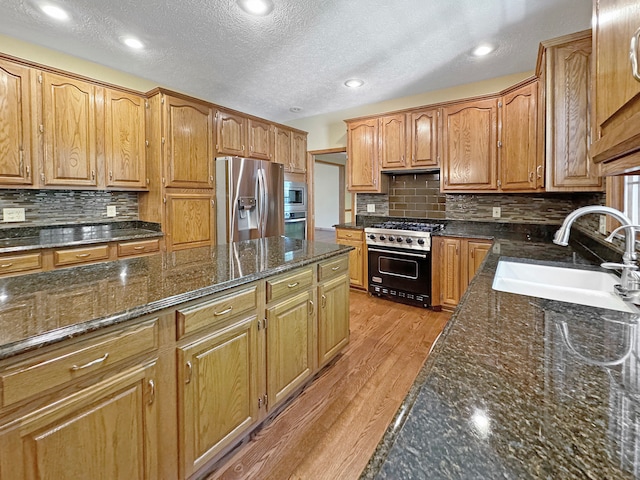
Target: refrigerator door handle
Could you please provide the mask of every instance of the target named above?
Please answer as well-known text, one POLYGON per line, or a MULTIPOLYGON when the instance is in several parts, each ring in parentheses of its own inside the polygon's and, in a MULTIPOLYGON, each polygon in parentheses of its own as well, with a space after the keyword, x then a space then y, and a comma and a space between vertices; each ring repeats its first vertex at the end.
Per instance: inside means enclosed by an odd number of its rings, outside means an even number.
POLYGON ((262 202, 263 206, 262 227, 263 231, 262 236, 264 237, 267 232, 268 212, 269 214, 268 201, 268 187, 265 169, 261 167, 260 171, 262 178, 262 202))
POLYGON ((263 221, 265 204, 264 199, 264 191, 265 191, 263 175, 263 171, 261 168, 257 170, 257 219, 258 229, 260 237, 264 237, 264 219, 263 221))

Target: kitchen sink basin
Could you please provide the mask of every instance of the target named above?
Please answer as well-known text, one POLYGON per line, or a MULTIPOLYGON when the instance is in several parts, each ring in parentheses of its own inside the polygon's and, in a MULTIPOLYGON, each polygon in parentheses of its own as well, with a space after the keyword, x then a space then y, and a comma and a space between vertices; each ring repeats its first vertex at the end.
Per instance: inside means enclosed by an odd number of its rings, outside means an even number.
POLYGON ((499 260, 492 287, 495 290, 565 302, 615 310, 632 313, 640 313, 640 309, 629 303, 625 302, 614 293, 614 285, 620 283, 619 277, 612 273, 600 271, 540 264, 524 263, 506 260, 499 260))

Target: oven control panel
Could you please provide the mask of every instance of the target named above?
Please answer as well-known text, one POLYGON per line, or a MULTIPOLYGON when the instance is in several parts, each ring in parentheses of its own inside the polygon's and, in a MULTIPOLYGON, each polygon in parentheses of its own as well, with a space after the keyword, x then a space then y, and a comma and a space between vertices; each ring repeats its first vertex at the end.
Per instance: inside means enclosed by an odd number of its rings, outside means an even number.
POLYGON ((430 250, 431 242, 431 236, 429 232, 397 231, 390 231, 382 229, 367 228, 365 231, 367 245, 374 246, 374 245, 426 251, 430 250))

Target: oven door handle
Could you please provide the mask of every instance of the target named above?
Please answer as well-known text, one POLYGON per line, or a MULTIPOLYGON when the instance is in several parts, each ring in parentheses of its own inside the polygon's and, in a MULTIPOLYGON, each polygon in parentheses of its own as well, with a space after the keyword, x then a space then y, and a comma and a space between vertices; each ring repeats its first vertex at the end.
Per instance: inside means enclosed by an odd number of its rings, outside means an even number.
POLYGON ((383 250, 372 248, 368 248, 368 251, 373 252, 385 253, 389 254, 406 256, 422 258, 427 258, 427 255, 425 254, 408 253, 406 252, 395 250, 383 250))
POLYGON ((292 223, 305 222, 306 220, 306 218, 301 218, 299 219, 285 219, 285 223, 292 223))

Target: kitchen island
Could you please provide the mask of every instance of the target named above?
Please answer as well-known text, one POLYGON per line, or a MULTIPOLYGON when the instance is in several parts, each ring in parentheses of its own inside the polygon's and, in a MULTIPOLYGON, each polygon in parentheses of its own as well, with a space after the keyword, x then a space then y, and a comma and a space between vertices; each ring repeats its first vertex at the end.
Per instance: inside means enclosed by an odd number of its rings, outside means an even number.
MULTIPOLYGON (((639 478, 640 464, 637 453, 640 446, 640 388, 639 369, 640 336, 637 315, 501 292, 491 289, 494 275, 500 257, 517 257, 531 260, 591 264, 599 261, 591 252, 604 250, 587 242, 567 247, 554 246, 549 239, 532 236, 531 232, 512 233, 484 231, 485 235, 495 237, 494 244, 420 373, 362 476, 368 479, 427 478, 432 479, 555 478, 570 479, 639 478)), ((444 234, 479 235, 484 232, 451 223, 444 234)), ((580 232, 573 231, 573 239, 584 239, 580 232)))

